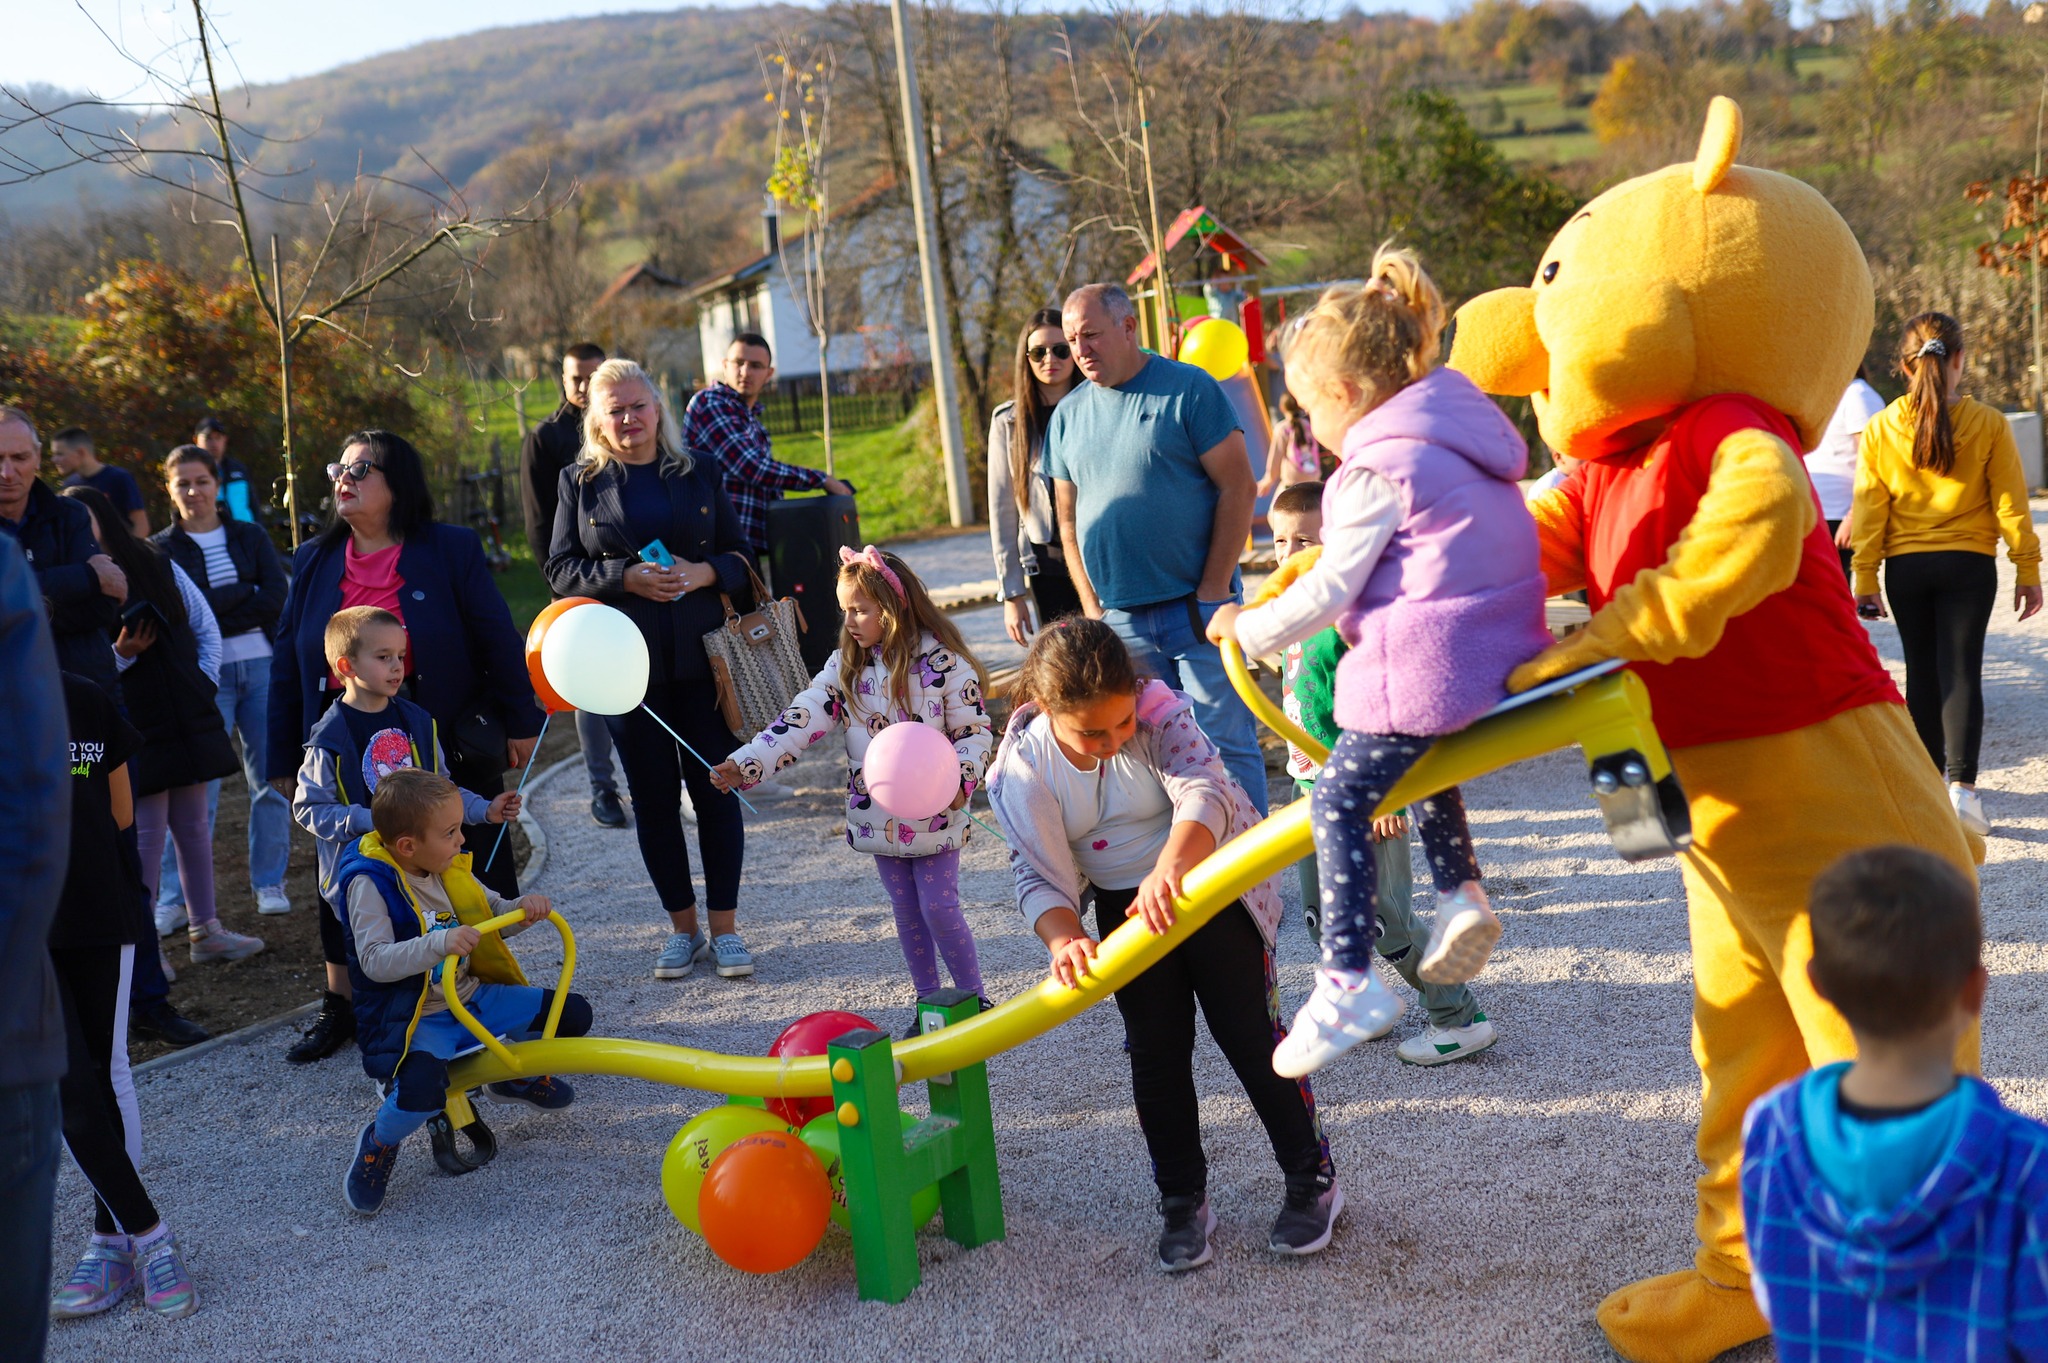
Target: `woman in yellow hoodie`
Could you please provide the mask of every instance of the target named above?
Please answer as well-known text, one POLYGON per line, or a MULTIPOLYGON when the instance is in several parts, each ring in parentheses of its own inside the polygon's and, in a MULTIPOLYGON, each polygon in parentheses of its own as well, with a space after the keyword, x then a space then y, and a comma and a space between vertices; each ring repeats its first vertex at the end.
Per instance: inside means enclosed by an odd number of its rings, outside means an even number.
POLYGON ((1908 321, 1898 354, 1898 371, 1909 383, 1908 393, 1870 421, 1863 432, 1853 508, 1854 589, 1861 615, 1882 619, 1887 599, 1897 622, 1906 662, 1906 703, 1920 738, 1949 783, 1950 799, 1963 826, 1981 835, 1990 831, 1975 787, 1983 720, 1981 666, 1986 632, 1996 598, 1995 550, 2003 537, 2016 573, 2015 610, 2023 621, 2041 609, 2040 548, 2028 510, 2028 491, 2008 422, 1997 409, 1957 393, 1963 369, 1963 333, 1954 317, 1929 311, 1908 321), (1884 597, 1879 596, 1878 563, 1885 562, 1884 597))

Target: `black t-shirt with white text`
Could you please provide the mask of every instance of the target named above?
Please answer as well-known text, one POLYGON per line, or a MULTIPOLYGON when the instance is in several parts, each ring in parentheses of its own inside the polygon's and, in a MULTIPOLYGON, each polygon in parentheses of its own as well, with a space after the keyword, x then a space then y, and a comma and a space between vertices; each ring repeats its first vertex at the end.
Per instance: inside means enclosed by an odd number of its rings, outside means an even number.
POLYGON ((141 748, 141 734, 123 717, 107 693, 87 678, 66 672, 63 679, 68 714, 73 812, 68 873, 48 943, 55 949, 148 943, 154 939, 154 924, 147 903, 132 838, 117 826, 111 802, 110 779, 141 748))

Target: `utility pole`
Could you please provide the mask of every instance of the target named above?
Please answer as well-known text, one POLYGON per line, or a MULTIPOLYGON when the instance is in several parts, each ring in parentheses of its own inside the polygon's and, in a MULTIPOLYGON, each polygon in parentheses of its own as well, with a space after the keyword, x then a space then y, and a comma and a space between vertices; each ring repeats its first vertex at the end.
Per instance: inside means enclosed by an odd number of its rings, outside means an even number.
POLYGON ((956 392, 950 324, 943 305, 932 233, 934 213, 928 155, 903 0, 891 0, 892 22, 904 123, 908 168, 932 373, 945 463, 950 523, 956 527, 971 524, 966 456, 956 392))

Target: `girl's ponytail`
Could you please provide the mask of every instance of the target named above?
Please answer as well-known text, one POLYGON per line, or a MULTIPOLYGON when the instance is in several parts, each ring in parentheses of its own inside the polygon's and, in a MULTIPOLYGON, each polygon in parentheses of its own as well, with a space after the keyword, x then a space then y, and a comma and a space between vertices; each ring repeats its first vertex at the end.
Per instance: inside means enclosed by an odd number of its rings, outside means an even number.
POLYGON ((1406 355, 1409 380, 1414 381, 1427 376, 1436 366, 1441 350, 1441 337, 1448 320, 1446 305, 1440 291, 1412 251, 1383 244, 1375 254, 1371 272, 1372 283, 1406 308, 1420 322, 1419 335, 1406 355))
POLYGON ((1323 292, 1314 308, 1289 325, 1280 336, 1280 350, 1291 374, 1303 370, 1316 376, 1315 380, 1345 378, 1365 391, 1364 411, 1431 373, 1440 361, 1442 334, 1449 316, 1441 293, 1413 252, 1384 245, 1375 255, 1370 279, 1364 284, 1337 285, 1323 292))
POLYGON ((1123 640, 1104 621, 1072 614, 1046 624, 1032 642, 1011 693, 1016 704, 1031 702, 1050 712, 1065 713, 1110 695, 1135 695, 1140 685, 1140 674, 1123 640))
POLYGON ((1898 353, 1897 372, 1908 381, 1908 396, 1916 414, 1913 446, 1914 466, 1946 476, 1952 472, 1956 458, 1953 426, 1948 407, 1947 368, 1952 359, 1963 352, 1963 334, 1959 321, 1946 314, 1928 311, 1909 320, 1898 353))

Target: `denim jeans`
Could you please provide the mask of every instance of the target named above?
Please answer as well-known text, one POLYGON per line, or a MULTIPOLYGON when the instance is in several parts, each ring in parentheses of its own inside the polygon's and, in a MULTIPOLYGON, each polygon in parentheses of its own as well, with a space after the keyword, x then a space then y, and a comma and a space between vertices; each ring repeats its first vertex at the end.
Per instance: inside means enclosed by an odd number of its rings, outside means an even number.
MULTIPOLYGON (((289 856, 291 819, 289 801, 262 778, 264 747, 267 741, 267 712, 272 658, 266 657, 224 664, 215 701, 228 731, 240 734, 243 771, 250 795, 248 826, 248 861, 251 888, 283 884, 289 856)), ((157 901, 161 905, 183 905, 184 898, 172 848, 165 845, 157 901)), ((208 819, 210 832, 216 823, 220 781, 208 782, 208 819)))
POLYGON ((0 1273, 0 1363, 41 1363, 48 1325, 53 1205, 60 1141, 60 1105, 55 1081, 35 1084, 0 1086, 0 1264, 7 1266, 0 1273))
POLYGON ((1105 609, 1103 619, 1126 644, 1138 665, 1191 697, 1196 723, 1217 747, 1228 771, 1244 788, 1262 817, 1268 810, 1267 779, 1253 716, 1232 688, 1225 673, 1219 649, 1203 635, 1210 617, 1223 602, 1198 603, 1193 596, 1131 609, 1105 609))
POLYGON ((613 763, 613 742, 606 716, 577 710, 575 714, 575 725, 588 775, 593 798, 605 793, 616 793, 617 787, 613 763))

